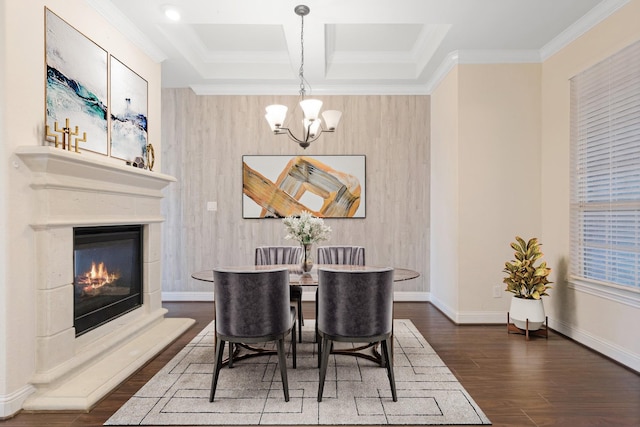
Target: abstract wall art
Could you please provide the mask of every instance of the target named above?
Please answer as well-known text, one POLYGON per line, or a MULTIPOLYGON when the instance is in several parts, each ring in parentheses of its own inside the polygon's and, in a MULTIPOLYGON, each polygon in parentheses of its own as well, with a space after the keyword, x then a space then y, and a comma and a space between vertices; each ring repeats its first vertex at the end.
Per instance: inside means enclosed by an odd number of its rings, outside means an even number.
POLYGON ((81 134, 86 131, 86 141, 81 144, 80 149, 107 155, 108 151, 107 90, 108 83, 107 74, 107 52, 82 34, 48 9, 45 9, 45 20, 46 34, 45 38, 46 64, 46 124, 53 130, 56 122, 62 127, 68 118, 71 127, 78 127, 81 134))
POLYGON ((243 218, 279 218, 298 214, 304 210, 309 211, 316 216, 326 218, 364 218, 366 213, 365 194, 365 155, 319 156, 288 156, 276 155, 270 156, 244 155, 243 160, 243 218))
POLYGON ((146 159, 147 135, 148 85, 147 81, 134 72, 117 59, 111 55, 110 65, 111 75, 111 96, 110 100, 111 116, 111 156, 128 161, 133 161, 137 158, 146 159))

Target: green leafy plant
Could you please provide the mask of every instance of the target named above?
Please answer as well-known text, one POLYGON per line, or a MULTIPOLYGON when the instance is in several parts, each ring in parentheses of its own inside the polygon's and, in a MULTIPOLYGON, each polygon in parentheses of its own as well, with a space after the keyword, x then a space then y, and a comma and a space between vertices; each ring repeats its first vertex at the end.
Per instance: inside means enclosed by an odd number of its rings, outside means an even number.
POLYGON ((551 270, 543 260, 537 267, 535 264, 543 255, 540 249, 541 244, 539 243, 537 238, 531 238, 527 243, 520 236, 516 236, 516 242, 512 242, 510 245, 515 251, 515 259, 505 263, 505 267, 502 271, 508 274, 503 280, 506 285, 505 291, 513 293, 515 297, 527 299, 539 299, 543 296, 549 296, 546 292, 552 286, 547 286, 551 283, 548 279, 551 270))

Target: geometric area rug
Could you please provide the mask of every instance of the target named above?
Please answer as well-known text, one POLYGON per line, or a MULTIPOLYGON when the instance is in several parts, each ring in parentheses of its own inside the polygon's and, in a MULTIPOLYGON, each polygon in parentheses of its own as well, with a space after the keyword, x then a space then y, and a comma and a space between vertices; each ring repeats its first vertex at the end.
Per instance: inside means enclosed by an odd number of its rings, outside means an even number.
MULTIPOLYGON (((291 354, 288 347, 287 367, 290 401, 285 403, 276 356, 261 356, 234 362, 233 369, 221 369, 214 403, 209 402, 214 356, 214 326, 213 322, 202 331, 146 384, 106 421, 105 425, 202 425, 206 426, 225 425, 483 425, 492 424, 409 319, 394 319, 394 369, 398 401, 393 403, 385 369, 371 361, 351 356, 331 355, 329 363, 322 402, 317 402, 318 374, 316 348, 314 341, 314 319, 307 319, 303 328, 303 342, 297 344, 297 369, 292 369, 291 354)), ((286 341, 290 347, 290 337, 286 341)))

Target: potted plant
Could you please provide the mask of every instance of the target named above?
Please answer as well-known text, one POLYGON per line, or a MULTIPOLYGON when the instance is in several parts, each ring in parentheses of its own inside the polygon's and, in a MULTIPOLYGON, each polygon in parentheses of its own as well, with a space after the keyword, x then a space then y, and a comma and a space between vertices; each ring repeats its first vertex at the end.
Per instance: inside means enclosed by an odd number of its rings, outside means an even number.
POLYGON ((544 323, 546 318, 542 301, 542 296, 548 296, 547 291, 551 286, 548 277, 551 270, 543 260, 536 266, 536 262, 544 256, 540 249, 541 245, 535 237, 526 242, 520 237, 516 235, 516 242, 512 242, 510 246, 515 252, 515 259, 507 262, 503 271, 508 275, 502 280, 506 285, 505 291, 513 293, 509 314, 509 318, 515 326, 522 330, 533 331, 539 329, 544 323))

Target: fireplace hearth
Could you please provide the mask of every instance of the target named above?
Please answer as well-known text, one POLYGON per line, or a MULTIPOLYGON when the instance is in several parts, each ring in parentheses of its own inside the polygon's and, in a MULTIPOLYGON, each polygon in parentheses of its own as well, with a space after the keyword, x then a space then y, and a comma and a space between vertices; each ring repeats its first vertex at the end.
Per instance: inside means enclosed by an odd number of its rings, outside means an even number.
POLYGON ((74 325, 77 337, 126 313, 142 305, 142 225, 85 227, 74 228, 74 325))

